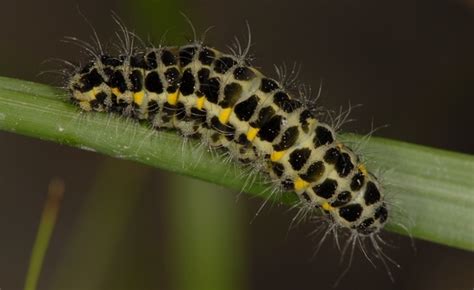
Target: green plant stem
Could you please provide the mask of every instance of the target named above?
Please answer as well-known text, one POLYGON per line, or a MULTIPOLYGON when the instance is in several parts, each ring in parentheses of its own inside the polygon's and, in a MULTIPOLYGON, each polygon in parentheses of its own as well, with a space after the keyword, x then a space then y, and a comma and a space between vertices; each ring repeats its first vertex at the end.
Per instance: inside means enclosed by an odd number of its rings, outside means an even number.
MULTIPOLYGON (((67 102, 67 92, 44 85, 0 77, 0 129, 25 135, 98 152, 117 157, 136 161, 177 173, 190 176, 239 190, 244 186, 246 179, 242 167, 225 163, 222 157, 210 155, 204 148, 196 148, 196 141, 184 145, 181 137, 173 132, 154 132, 148 128, 130 120, 105 114, 93 113, 80 113, 78 109, 67 102)), ((371 168, 387 170, 383 176, 385 182, 394 193, 394 199, 397 205, 411 222, 401 215, 397 215, 392 218, 387 229, 404 234, 404 230, 398 224, 410 226, 410 234, 415 237, 467 250, 474 251, 474 225, 473 221, 474 207, 474 156, 379 138, 371 138, 364 149, 370 153, 371 168)), ((267 186, 258 181, 245 187, 245 192, 257 196, 268 197, 267 186)), ((277 201, 290 204, 296 201, 296 195, 287 193, 277 197, 277 201)), ((350 135, 343 137, 353 142, 359 142, 361 137, 350 135)))

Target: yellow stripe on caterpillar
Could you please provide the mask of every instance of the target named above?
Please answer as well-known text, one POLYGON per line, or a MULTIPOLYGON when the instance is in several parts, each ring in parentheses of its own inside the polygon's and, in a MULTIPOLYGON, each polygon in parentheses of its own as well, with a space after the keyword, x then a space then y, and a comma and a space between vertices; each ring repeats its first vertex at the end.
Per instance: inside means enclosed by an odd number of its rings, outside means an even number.
POLYGON ((117 96, 121 95, 121 93, 119 89, 117 88, 112 88, 111 90, 113 94, 115 94, 117 96))
POLYGON ((169 94, 168 93, 167 102, 172 105, 176 105, 177 103, 179 92, 180 91, 176 91, 176 92, 169 94))
POLYGON ((364 176, 367 176, 368 174, 367 170, 364 164, 360 164, 359 163, 358 168, 364 176))
POLYGON ((222 124, 226 124, 229 120, 231 112, 232 112, 232 108, 225 108, 227 109, 223 109, 219 115, 219 120, 222 124))
POLYGON ((134 101, 137 105, 141 105, 143 102, 144 97, 145 95, 144 91, 139 91, 141 92, 137 92, 133 94, 133 97, 134 101))
POLYGON ((203 106, 204 108, 205 97, 204 96, 197 98, 196 103, 196 105, 197 109, 202 110, 203 106))
POLYGON ((260 129, 259 128, 255 128, 251 127, 250 128, 247 133, 246 135, 248 140, 251 141, 253 141, 255 138, 257 134, 260 129))
POLYGON ((330 211, 334 209, 328 202, 325 202, 322 204, 322 208, 327 211, 330 211))
POLYGON ((90 90, 86 92, 82 93, 80 100, 83 101, 91 101, 95 99, 96 99, 95 94, 96 96, 95 89, 91 89, 93 90, 90 90))
POLYGON ((90 92, 93 94, 90 97, 91 100, 96 99, 96 97, 100 92, 100 90, 99 90, 95 87, 94 86, 90 92))
POLYGON ((286 149, 285 151, 273 151, 271 154, 271 158, 270 156, 271 161, 275 162, 276 161, 280 160, 284 155, 286 153, 286 149))
POLYGON ((309 183, 305 181, 299 177, 294 181, 294 185, 295 191, 299 191, 305 189, 309 186, 309 183))

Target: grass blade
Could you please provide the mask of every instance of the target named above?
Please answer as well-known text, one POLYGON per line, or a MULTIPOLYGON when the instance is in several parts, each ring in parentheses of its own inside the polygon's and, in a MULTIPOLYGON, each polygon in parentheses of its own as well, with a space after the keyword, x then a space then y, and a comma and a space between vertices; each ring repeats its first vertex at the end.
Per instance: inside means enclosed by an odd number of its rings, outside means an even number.
POLYGON ((61 202, 64 192, 64 182, 59 179, 53 179, 49 185, 48 194, 44 209, 41 217, 38 232, 34 244, 27 274, 25 283, 24 290, 36 290, 44 259, 56 222, 61 202))
MULTIPOLYGON (((64 91, 39 84, 0 77, 0 129, 46 140, 95 151, 109 155, 136 161, 177 173, 194 177, 235 189, 241 189, 246 180, 241 174, 243 168, 224 163, 218 156, 212 156, 204 150, 182 145, 182 138, 172 132, 161 132, 154 134, 147 128, 129 120, 105 114, 94 114, 80 113, 77 108, 67 102, 64 91)), ((381 138, 372 138, 367 144, 367 151, 371 153, 372 168, 389 169, 384 175, 384 180, 396 194, 395 198, 399 207, 409 216, 413 223, 410 233, 415 237, 467 250, 474 250, 474 168, 474 156, 452 152, 381 138)), ((258 196, 266 196, 265 186, 258 182, 246 188, 246 192, 258 196)), ((393 231, 404 233, 397 223, 404 223, 403 218, 394 217, 388 228, 393 231)), ((297 199, 293 194, 285 194, 278 198, 278 202, 291 203, 297 199)), ((358 143, 361 137, 350 135, 344 137, 358 143)))

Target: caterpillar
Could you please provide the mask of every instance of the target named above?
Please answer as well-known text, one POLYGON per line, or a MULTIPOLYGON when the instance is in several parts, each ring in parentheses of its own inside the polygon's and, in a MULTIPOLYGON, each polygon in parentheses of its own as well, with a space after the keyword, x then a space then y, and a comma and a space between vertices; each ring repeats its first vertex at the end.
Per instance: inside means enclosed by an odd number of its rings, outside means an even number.
POLYGON ((96 51, 90 45, 85 45, 92 58, 72 74, 67 83, 72 102, 85 111, 107 112, 124 116, 148 124, 155 129, 175 130, 185 137, 195 138, 215 149, 224 150, 237 162, 256 168, 271 180, 273 186, 296 193, 300 200, 299 206, 320 211, 336 228, 348 230, 351 234, 353 248, 357 238, 369 238, 382 259, 384 255, 377 243, 378 234, 387 222, 389 215, 389 209, 380 183, 351 148, 338 141, 335 128, 319 120, 311 107, 287 89, 281 82, 266 76, 250 64, 244 53, 224 53, 197 40, 182 46, 134 47, 133 42, 134 35, 122 27, 124 34, 120 39, 124 51, 115 56, 104 52, 98 41, 96 51))

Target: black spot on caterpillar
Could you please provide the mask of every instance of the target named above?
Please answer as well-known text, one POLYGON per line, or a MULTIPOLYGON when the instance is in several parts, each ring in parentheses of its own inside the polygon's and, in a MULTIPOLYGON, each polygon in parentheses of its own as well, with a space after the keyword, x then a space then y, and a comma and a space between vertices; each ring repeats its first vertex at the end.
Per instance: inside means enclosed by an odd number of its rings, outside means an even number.
POLYGON ((121 55, 110 56, 102 51, 94 52, 88 64, 80 68, 69 79, 68 86, 72 101, 85 111, 110 112, 147 123, 157 129, 175 129, 183 136, 198 138, 210 147, 225 150, 235 161, 245 164, 258 164, 257 168, 272 181, 274 187, 292 191, 300 198, 300 206, 306 210, 322 212, 324 217, 332 223, 331 230, 344 229, 352 234, 347 244, 352 245, 361 237, 370 239, 382 260, 382 253, 376 239, 387 221, 390 213, 380 184, 350 148, 339 141, 334 128, 318 119, 311 109, 280 82, 264 75, 240 56, 225 53, 199 42, 195 42, 182 46, 168 46, 136 48, 129 45, 134 36, 125 31, 123 42, 126 47, 121 55))

